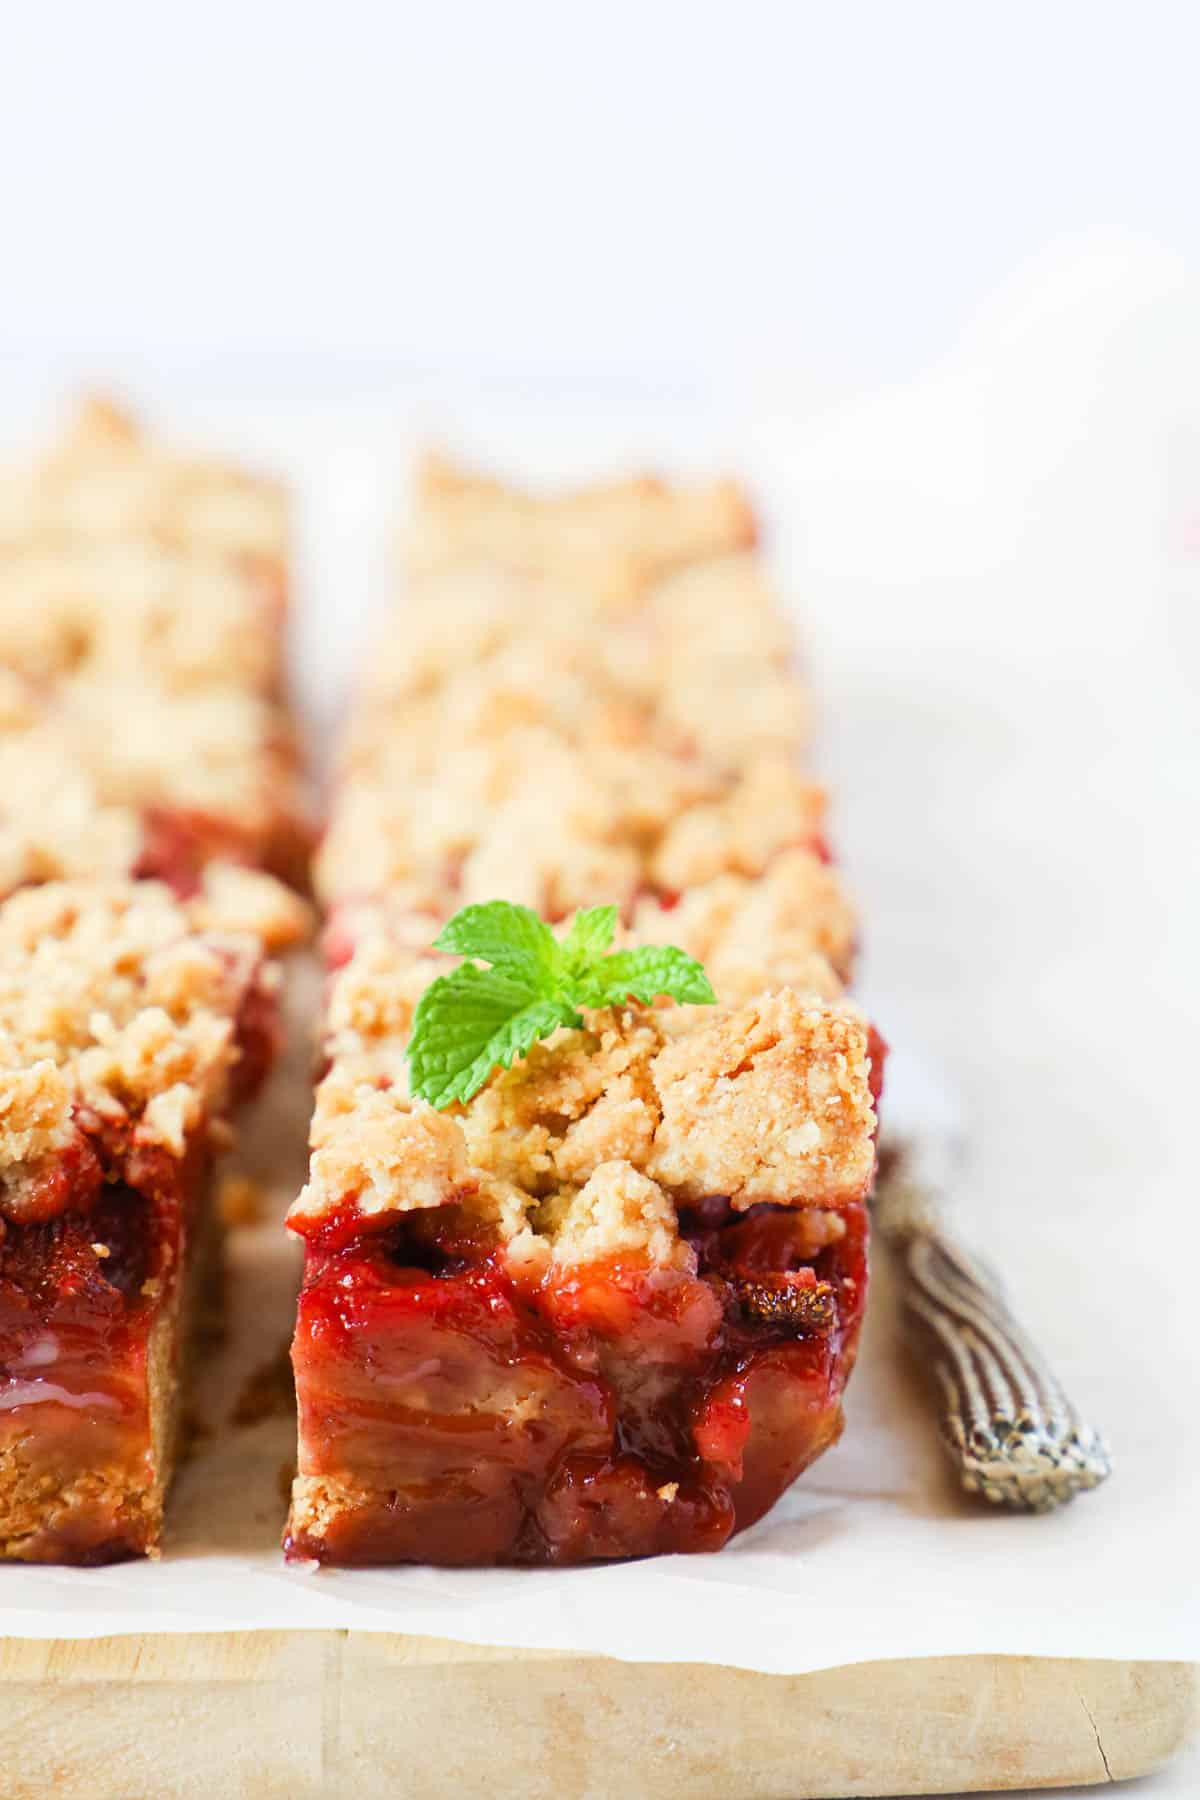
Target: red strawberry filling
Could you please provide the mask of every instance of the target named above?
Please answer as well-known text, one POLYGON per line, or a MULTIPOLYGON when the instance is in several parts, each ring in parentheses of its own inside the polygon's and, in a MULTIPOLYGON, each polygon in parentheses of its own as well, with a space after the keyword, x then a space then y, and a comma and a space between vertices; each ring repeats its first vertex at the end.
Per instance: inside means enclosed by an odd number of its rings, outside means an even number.
POLYGON ((698 1255, 695 1272, 614 1259, 527 1278, 503 1254, 458 1237, 451 1209, 408 1215, 401 1227, 347 1244, 310 1242, 293 1354, 300 1397, 300 1476, 356 1497, 353 1506, 329 1509, 321 1531, 308 1524, 288 1540, 289 1554, 351 1563, 415 1560, 444 1564, 570 1562, 719 1547, 733 1531, 753 1523, 841 1430, 841 1393, 855 1355, 866 1288, 866 1218, 862 1205, 831 1213, 760 1206, 737 1216, 719 1199, 699 1206, 681 1224, 698 1255))

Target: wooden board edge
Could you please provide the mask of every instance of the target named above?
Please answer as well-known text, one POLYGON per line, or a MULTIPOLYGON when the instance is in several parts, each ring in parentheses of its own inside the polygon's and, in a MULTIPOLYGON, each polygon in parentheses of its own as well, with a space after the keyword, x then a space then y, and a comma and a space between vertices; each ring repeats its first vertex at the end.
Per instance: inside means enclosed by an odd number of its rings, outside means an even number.
POLYGON ((60 1640, 0 1639, 0 1739, 4 1744, 5 1800, 187 1800, 218 1791, 290 1800, 354 1791, 357 1800, 401 1792, 433 1797, 515 1793, 532 1800, 668 1799, 685 1792, 696 1800, 795 1800, 1103 1783, 1148 1773, 1184 1747, 1200 1724, 1200 1664, 978 1656, 864 1663, 797 1676, 774 1676, 710 1665, 642 1664, 552 1652, 529 1653, 394 1635, 337 1631, 270 1631, 60 1640))

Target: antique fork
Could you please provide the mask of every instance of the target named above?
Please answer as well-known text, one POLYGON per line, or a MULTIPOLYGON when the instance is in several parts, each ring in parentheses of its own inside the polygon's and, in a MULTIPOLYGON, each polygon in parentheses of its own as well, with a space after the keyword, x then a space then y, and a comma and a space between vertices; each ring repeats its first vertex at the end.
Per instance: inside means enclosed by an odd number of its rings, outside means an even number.
POLYGON ((900 1265, 902 1306, 916 1345, 940 1389, 942 1438, 964 1488, 1002 1507, 1044 1513, 1101 1484, 1111 1471, 1110 1453, 1101 1435, 1078 1415, 1044 1358, 1015 1319, 996 1276, 959 1242, 945 1223, 946 1204, 963 1161, 963 1137, 951 1102, 930 1073, 906 1050, 888 1057, 880 1177, 872 1207, 874 1225, 900 1265))

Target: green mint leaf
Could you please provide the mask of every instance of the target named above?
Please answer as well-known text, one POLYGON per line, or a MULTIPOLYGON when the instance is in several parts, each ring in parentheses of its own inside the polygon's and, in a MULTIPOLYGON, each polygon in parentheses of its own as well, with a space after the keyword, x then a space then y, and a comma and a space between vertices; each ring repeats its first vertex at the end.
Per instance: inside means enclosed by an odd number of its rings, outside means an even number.
POLYGON ((621 1006, 631 999, 647 1004, 664 995, 685 1003, 713 1004, 715 995, 700 963, 677 947, 658 945, 606 953, 616 931, 617 908, 607 905, 578 911, 561 941, 531 909, 500 900, 464 908, 444 926, 434 947, 469 959, 431 984, 418 1002, 407 1052, 412 1095, 438 1108, 471 1100, 498 1066, 507 1068, 560 1026, 581 1027, 579 1007, 621 1006))
POLYGON ((483 1087, 495 1066, 510 1067, 515 1059, 526 1054, 534 1042, 551 1034, 558 1026, 582 1024, 577 1012, 560 998, 539 994, 535 988, 497 969, 482 969, 469 962, 432 982, 416 1007, 408 1050, 411 1092, 440 1110, 456 1100, 466 1102, 483 1087))
POLYGON ((610 946, 616 929, 617 908, 614 904, 576 911, 569 929, 559 945, 564 969, 569 979, 579 978, 601 959, 610 946))
POLYGON ((524 980, 537 990, 549 985, 559 971, 561 949, 549 926, 530 908, 506 901, 499 900, 465 907, 447 922, 435 941, 434 948, 467 957, 479 958, 524 980))
POLYGON ((631 997, 646 1005, 664 994, 682 1003, 713 1004, 716 997, 702 965, 680 949, 666 945, 652 945, 613 953, 602 958, 576 985, 577 1004, 595 1008, 619 1005, 631 997))

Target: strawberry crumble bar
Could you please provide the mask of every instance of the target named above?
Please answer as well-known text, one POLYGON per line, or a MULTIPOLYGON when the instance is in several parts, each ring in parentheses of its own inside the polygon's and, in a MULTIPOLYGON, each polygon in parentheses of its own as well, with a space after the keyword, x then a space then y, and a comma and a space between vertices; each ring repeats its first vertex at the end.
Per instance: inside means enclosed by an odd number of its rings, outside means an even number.
POLYGON ((336 1562, 575 1562, 662 1551, 711 1549, 757 1518, 841 1430, 841 1391, 854 1361, 865 1293, 865 1197, 873 1168, 872 1041, 856 1008, 781 985, 732 1007, 625 1007, 587 1015, 584 1030, 563 1029, 445 1113, 409 1098, 404 1047, 416 1000, 439 964, 413 947, 422 927, 414 919, 407 932, 370 925, 332 984, 328 1010, 330 1066, 318 1092, 310 1179, 289 1220, 305 1242, 305 1274, 293 1351, 300 1405, 299 1463, 287 1543, 291 1555, 336 1562))
POLYGON ((208 1190, 214 1154, 228 1144, 230 1112, 258 1088, 275 1048, 275 974, 263 951, 296 943, 309 931, 309 907, 277 878, 305 882, 309 839, 283 685, 288 507, 282 489, 215 460, 182 456, 148 441, 118 409, 92 402, 64 442, 39 462, 0 476, 0 890, 0 1113, 0 1558, 91 1563, 157 1551, 176 1435, 189 1325, 218 1244, 208 1190))
POLYGON ((645 477, 560 497, 517 493, 431 458, 422 468, 405 545, 405 598, 372 650, 342 748, 331 820, 315 864, 315 887, 327 910, 326 1072, 318 1090, 309 1181, 289 1217, 306 1250, 293 1354, 299 1401, 299 1458, 286 1545, 291 1556, 328 1562, 561 1563, 715 1547, 760 1516, 838 1433, 866 1295, 866 1211, 884 1047, 846 995, 857 926, 827 845, 825 793, 804 766, 812 713, 782 609, 758 556, 753 512, 733 482, 679 488, 645 477), (593 908, 620 922, 619 960, 667 944, 708 971, 707 993, 649 991, 564 1016, 550 979, 540 1040, 494 1060, 487 1042, 469 1089, 424 1090, 405 1049, 456 960, 431 948, 442 924, 506 901, 554 922, 593 908))
MULTIPOLYGON (((182 903, 158 882, 89 882, 31 887, 0 905, 0 1558, 93 1564, 157 1551, 177 1436, 184 1348, 213 1246, 210 1176, 214 1154, 229 1143, 231 1114, 258 1089, 275 1050, 275 974, 257 936, 229 927, 219 893, 182 903)), ((245 896, 234 895, 231 915, 246 911, 245 896)))

